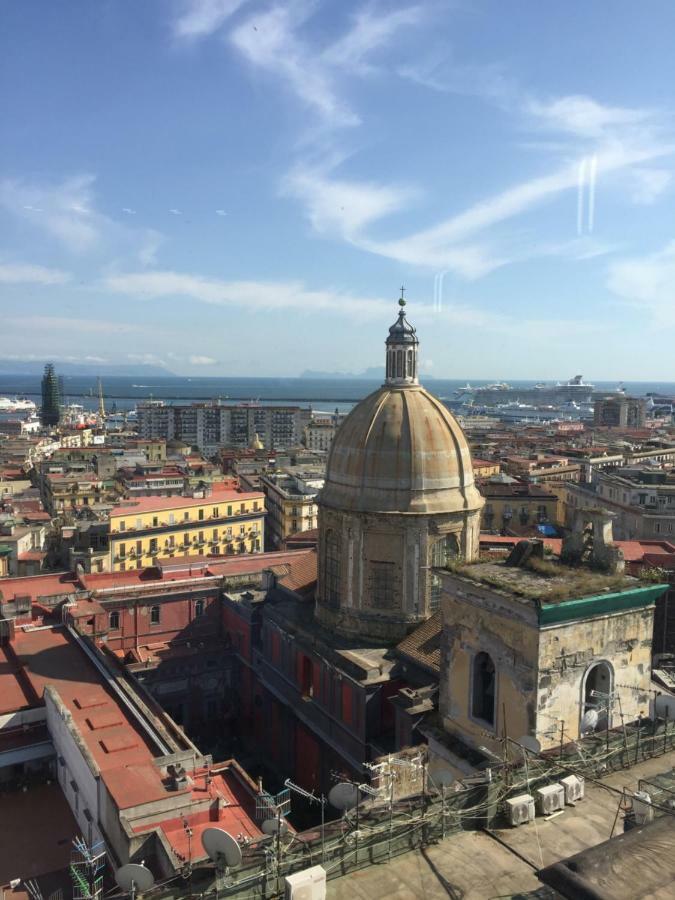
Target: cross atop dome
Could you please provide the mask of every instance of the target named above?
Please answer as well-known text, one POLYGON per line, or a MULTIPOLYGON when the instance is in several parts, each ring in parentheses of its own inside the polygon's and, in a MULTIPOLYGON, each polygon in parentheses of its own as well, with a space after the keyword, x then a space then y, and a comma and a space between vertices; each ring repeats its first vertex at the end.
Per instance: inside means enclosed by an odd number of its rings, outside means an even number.
POLYGON ((416 334, 416 330, 406 318, 405 307, 407 303, 404 296, 406 288, 401 286, 401 295, 398 301, 399 309, 397 321, 389 328, 389 334, 386 340, 386 384, 401 386, 418 384, 418 340, 416 334))

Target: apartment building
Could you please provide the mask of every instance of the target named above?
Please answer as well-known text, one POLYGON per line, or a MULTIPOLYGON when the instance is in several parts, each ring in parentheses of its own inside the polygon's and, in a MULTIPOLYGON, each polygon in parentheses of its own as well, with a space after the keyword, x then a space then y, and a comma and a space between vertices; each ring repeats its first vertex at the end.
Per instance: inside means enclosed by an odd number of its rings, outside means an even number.
POLYGON ((510 529, 514 527, 519 529, 555 523, 559 520, 558 505, 558 496, 536 485, 514 481, 507 476, 497 476, 481 484, 480 490, 486 502, 481 515, 481 528, 486 531, 510 529))
POLYGON ((156 401, 138 405, 138 424, 140 437, 147 440, 152 439, 180 440, 210 456, 217 454, 221 447, 250 447, 259 442, 265 449, 288 448, 300 445, 305 427, 311 421, 311 409, 294 406, 261 406, 253 404, 226 405, 216 402, 185 405, 167 405, 156 401))
POLYGON ((318 518, 317 495, 324 483, 325 469, 321 467, 296 468, 290 467, 281 471, 261 474, 260 483, 265 495, 268 514, 267 523, 267 532, 270 545, 275 548, 283 547, 287 538, 296 533, 311 530, 318 526, 318 518))
POLYGON ((110 570, 114 572, 155 565, 156 561, 181 556, 195 556, 261 552, 264 548, 264 494, 260 492, 241 493, 235 490, 220 490, 198 497, 146 497, 127 501, 111 510, 109 544, 110 570))

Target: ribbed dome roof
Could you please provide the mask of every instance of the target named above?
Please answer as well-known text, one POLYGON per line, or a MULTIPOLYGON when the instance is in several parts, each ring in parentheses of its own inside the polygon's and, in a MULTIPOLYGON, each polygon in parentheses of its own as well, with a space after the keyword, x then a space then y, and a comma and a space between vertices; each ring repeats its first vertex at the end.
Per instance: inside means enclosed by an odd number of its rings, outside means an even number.
POLYGON ((474 484, 470 451, 460 426, 446 407, 419 385, 395 386, 385 385, 359 403, 345 419, 333 441, 328 461, 326 479, 320 497, 322 505, 347 510, 425 514, 448 513, 480 509, 484 501, 474 484))

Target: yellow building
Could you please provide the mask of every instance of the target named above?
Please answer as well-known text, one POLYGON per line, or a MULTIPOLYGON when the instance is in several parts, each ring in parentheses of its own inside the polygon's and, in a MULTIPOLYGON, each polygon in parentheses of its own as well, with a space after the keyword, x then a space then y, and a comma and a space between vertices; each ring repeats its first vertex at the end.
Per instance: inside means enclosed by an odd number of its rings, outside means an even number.
POLYGON ((258 552, 264 550, 264 520, 265 516, 264 493, 243 493, 233 490, 225 490, 202 497, 145 497, 111 510, 109 546, 111 572, 152 566, 159 559, 167 559, 175 556, 233 554, 258 552))
POLYGON ((516 481, 508 476, 496 476, 481 484, 480 490, 485 500, 481 518, 481 530, 491 532, 513 527, 519 528, 531 527, 543 524, 556 524, 560 522, 559 498, 556 494, 536 485, 516 481))

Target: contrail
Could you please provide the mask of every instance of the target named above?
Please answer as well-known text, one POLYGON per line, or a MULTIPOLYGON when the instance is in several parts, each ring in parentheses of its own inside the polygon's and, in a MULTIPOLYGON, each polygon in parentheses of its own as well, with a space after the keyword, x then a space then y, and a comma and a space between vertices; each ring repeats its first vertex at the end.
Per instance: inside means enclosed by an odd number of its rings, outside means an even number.
POLYGON ((587 158, 583 158, 580 162, 579 166, 578 181, 577 214, 577 234, 581 235, 583 227, 584 197, 584 188, 586 176, 587 158))
POLYGON ((589 233, 593 233, 594 223, 595 199, 595 194, 597 167, 597 157, 595 154, 590 161, 589 188, 588 215, 588 229, 589 233))

